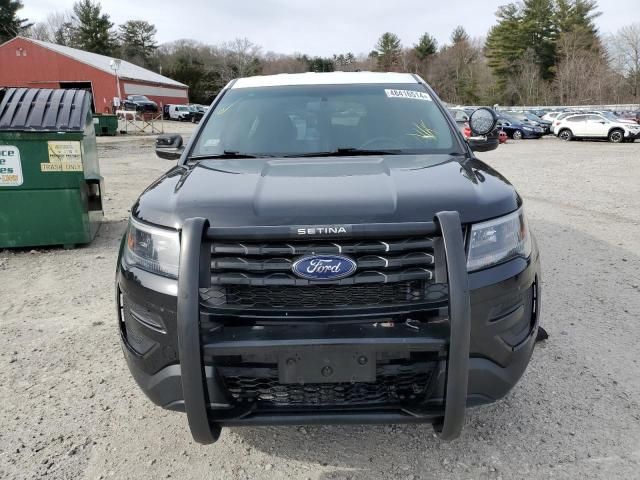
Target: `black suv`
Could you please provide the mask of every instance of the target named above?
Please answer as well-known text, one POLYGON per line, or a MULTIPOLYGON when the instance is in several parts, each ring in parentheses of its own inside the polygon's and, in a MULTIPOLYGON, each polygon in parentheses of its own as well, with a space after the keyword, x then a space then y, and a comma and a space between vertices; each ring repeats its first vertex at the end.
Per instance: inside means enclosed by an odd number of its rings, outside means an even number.
POLYGON ((528 227, 521 197, 503 176, 476 158, 471 150, 496 148, 496 114, 488 109, 477 109, 469 120, 475 136, 465 142, 454 121, 430 87, 414 74, 339 72, 250 77, 233 81, 218 95, 186 148, 179 136, 160 136, 155 150, 161 158, 179 159, 178 164, 147 188, 133 206, 129 226, 121 244, 117 270, 118 321, 124 354, 135 380, 154 404, 186 413, 193 437, 202 444, 216 441, 223 425, 429 422, 442 438, 451 439, 461 434, 466 408, 493 402, 505 396, 523 374, 532 354, 539 323, 540 270, 538 249, 528 227))

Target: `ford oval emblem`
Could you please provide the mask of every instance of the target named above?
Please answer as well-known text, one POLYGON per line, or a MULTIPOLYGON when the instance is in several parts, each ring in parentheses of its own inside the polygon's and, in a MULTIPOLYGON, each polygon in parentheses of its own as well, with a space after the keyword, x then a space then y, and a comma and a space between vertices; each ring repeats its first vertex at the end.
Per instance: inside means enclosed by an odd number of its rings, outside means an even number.
POLYGON ((294 263, 291 270, 298 276, 310 280, 337 280, 348 276, 354 273, 357 268, 356 262, 348 257, 337 255, 312 255, 301 258, 294 263))

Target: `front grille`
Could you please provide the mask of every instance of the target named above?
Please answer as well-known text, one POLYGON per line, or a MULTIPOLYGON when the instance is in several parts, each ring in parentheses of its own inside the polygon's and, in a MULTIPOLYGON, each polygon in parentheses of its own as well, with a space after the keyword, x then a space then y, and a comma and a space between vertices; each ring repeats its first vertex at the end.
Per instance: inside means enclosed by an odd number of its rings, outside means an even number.
POLYGON ((255 403, 262 408, 293 407, 304 407, 376 406, 397 404, 403 402, 414 402, 424 398, 434 369, 433 363, 420 363, 377 366, 376 382, 367 383, 343 383, 295 384, 281 384, 278 380, 277 368, 240 368, 218 367, 228 392, 238 404, 255 403))
POLYGON ((286 286, 269 286, 257 287, 242 285, 229 285, 225 287, 213 287, 202 292, 202 300, 212 307, 229 306, 227 307, 271 309, 357 307, 392 305, 403 305, 419 302, 435 303, 446 301, 448 293, 446 284, 427 283, 422 281, 411 281, 409 282, 350 285, 316 285, 304 287, 286 286))
POLYGON ((201 291, 201 298, 207 305, 220 308, 289 309, 303 309, 347 307, 389 306, 446 301, 446 285, 433 283, 435 265, 433 239, 428 237, 407 238, 379 240, 331 240, 276 242, 250 242, 246 243, 214 241, 211 246, 211 288, 201 291), (293 274, 292 265, 303 256, 312 254, 339 254, 348 256, 356 262, 357 268, 353 275, 338 280, 322 281, 303 279, 293 274))

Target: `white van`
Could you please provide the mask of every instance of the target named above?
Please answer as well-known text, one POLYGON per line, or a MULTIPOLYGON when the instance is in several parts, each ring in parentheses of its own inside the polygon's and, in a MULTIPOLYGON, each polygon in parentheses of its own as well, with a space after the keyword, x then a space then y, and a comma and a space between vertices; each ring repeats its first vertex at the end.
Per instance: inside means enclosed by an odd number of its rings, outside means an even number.
POLYGON ((168 118, 172 120, 185 121, 190 120, 192 115, 190 108, 186 105, 169 105, 168 112, 168 118))

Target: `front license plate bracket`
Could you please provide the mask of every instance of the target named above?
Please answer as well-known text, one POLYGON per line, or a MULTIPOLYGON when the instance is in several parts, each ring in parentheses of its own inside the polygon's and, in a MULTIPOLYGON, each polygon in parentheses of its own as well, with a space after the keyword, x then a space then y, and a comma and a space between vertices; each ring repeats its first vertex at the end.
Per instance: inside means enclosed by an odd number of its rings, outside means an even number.
POLYGON ((283 384, 343 383, 370 382, 376 382, 376 355, 373 349, 367 348, 310 346, 308 347, 284 350, 278 354, 278 362, 279 381, 283 384))

